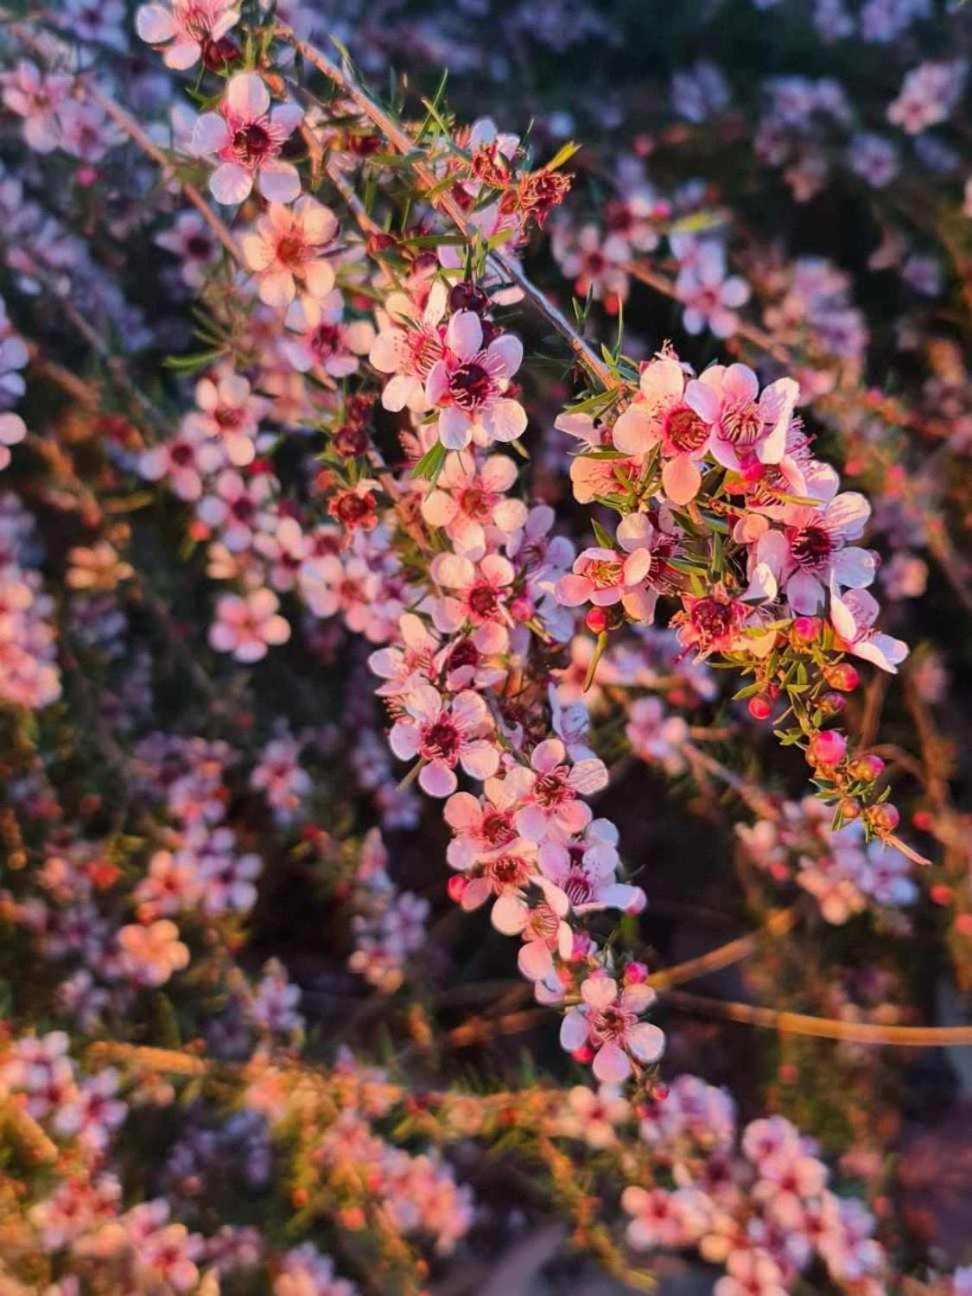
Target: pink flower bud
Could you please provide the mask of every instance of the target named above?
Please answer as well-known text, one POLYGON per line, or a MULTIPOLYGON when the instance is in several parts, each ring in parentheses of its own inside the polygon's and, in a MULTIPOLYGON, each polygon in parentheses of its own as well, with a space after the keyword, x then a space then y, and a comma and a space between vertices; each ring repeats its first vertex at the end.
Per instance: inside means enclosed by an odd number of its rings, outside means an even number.
POLYGON ((885 767, 885 762, 879 757, 872 753, 858 755, 850 764, 849 772, 855 780, 870 782, 879 777, 885 767))
POLYGON ((896 807, 890 802, 886 802, 872 808, 868 814, 868 820, 873 830, 879 833, 884 832, 893 832, 900 822, 900 814, 896 807))
POLYGON ((649 974, 647 966, 640 962, 632 961, 626 965, 623 975, 623 980, 625 984, 640 984, 646 981, 649 974))
POLYGON ((534 614, 535 608, 533 602, 528 597, 521 595, 512 601, 509 607, 510 614, 514 620, 520 623, 524 623, 530 620, 534 614))
POLYGON ((818 638, 821 627, 821 621, 818 617, 801 616, 794 621, 791 630, 791 636, 801 643, 810 644, 818 638))
POLYGON ((843 734, 835 730, 816 733, 810 741, 807 752, 807 759, 812 765, 830 768, 838 765, 846 753, 847 741, 843 734))
POLYGON ((464 876, 458 875, 454 875, 448 879, 447 890, 450 899, 459 904, 469 881, 464 876))
POLYGON ((859 672, 850 663, 842 662, 824 669, 823 674, 829 685, 840 692, 851 692, 856 688, 860 680, 859 672))

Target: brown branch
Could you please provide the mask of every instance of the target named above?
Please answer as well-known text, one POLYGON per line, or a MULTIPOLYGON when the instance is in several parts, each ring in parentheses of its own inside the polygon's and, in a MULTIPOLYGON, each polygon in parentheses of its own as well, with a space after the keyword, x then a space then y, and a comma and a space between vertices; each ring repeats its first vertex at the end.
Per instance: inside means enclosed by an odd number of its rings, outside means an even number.
POLYGON ((660 992, 681 984, 723 969, 743 960, 756 952, 764 939, 786 935, 793 927, 797 917, 797 906, 771 912, 764 925, 757 931, 735 939, 702 955, 661 970, 648 978, 648 984, 660 992))
MULTIPOLYGON (((659 293, 677 301, 682 300, 674 283, 666 276, 651 269, 641 262, 621 262, 619 268, 625 273, 659 293)), ((786 347, 755 326, 740 318, 735 331, 739 335, 784 364, 792 364, 792 356, 786 347)))
MULTIPOLYGON (((401 155, 413 155, 418 146, 408 133, 363 90, 346 66, 340 66, 308 42, 301 40, 291 27, 278 23, 277 34, 291 45, 308 62, 338 87, 341 91, 376 128, 389 144, 401 155)), ((533 307, 566 341, 577 359, 602 388, 609 391, 617 385, 610 371, 557 307, 531 282, 519 265, 501 251, 489 252, 488 260, 497 272, 516 284, 533 307)), ((448 192, 430 196, 431 205, 450 220, 460 233, 469 237, 470 231, 464 210, 448 192)), ((414 173, 428 191, 434 191, 441 181, 423 157, 411 163, 414 173)))
POLYGON ((82 81, 82 89, 124 132, 135 143, 157 164, 166 180, 177 183, 188 201, 195 207, 220 243, 235 261, 242 264, 242 255, 229 229, 194 185, 180 176, 167 155, 126 111, 96 85, 89 81, 82 81))
POLYGON ((897 1026, 843 1021, 711 998, 683 991, 674 990, 666 993, 667 1000, 675 1007, 689 1013, 715 1017, 743 1024, 752 1025, 786 1034, 794 1034, 870 1045, 919 1048, 928 1047, 972 1046, 972 1026, 934 1027, 897 1026))

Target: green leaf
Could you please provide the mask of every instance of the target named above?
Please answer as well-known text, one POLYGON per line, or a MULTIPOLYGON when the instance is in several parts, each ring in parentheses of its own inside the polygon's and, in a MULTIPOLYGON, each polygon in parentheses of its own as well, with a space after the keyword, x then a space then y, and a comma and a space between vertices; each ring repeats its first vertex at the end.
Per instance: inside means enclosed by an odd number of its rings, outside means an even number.
POLYGON ((203 367, 219 359, 223 352, 221 348, 181 357, 175 356, 168 356, 163 361, 164 367, 175 370, 190 372, 203 367))
POLYGON ((549 172, 555 171, 561 167, 580 150, 581 145, 573 141, 567 141, 550 161, 545 164, 542 170, 549 172))
POLYGON ((436 442, 420 459, 412 469, 412 477, 423 478, 432 482, 436 480, 443 466, 448 452, 445 446, 440 442, 436 442))
POLYGON ((594 534, 599 546, 612 550, 616 548, 614 540, 611 537, 596 519, 592 519, 592 527, 594 534))

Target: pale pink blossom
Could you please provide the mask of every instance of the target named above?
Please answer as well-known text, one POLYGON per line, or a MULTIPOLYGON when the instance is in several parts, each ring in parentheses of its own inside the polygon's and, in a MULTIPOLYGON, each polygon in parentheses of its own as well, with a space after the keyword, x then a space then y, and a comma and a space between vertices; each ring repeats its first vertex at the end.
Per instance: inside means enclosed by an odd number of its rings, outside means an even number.
POLYGON ((287 316, 288 333, 281 341, 281 351, 298 372, 304 373, 318 367, 334 378, 345 378, 358 371, 361 357, 368 354, 374 340, 374 326, 367 320, 344 321, 345 300, 339 289, 334 289, 308 309, 305 302, 293 302, 287 316))
POLYGON ((159 919, 146 925, 135 924, 122 927, 118 934, 122 966, 127 974, 141 984, 158 987, 166 983, 174 972, 189 966, 189 949, 180 939, 179 928, 169 919, 159 919))
POLYGON ((197 382, 195 397, 198 410, 187 415, 183 425, 189 431, 221 442, 229 460, 234 466, 245 466, 255 458, 255 444, 259 430, 259 423, 269 408, 269 401, 253 394, 249 380, 229 368, 217 370, 197 382))
POLYGON ((142 476, 151 481, 166 479, 168 486, 181 499, 192 502, 202 497, 204 480, 225 465, 226 457, 223 445, 211 439, 188 414, 172 438, 145 451, 138 457, 138 469, 142 476))
POLYGON ((908 656, 908 647, 904 642, 872 629, 880 610, 878 603, 867 590, 857 589, 841 593, 831 588, 831 622, 851 654, 869 662, 890 673, 897 673, 897 666, 908 656))
POLYGON ((11 460, 10 447, 23 441, 27 434, 27 428, 22 418, 14 413, 0 413, 0 471, 7 467, 11 460))
POLYGON ((486 447, 496 441, 511 442, 526 430, 527 417, 522 405, 504 394, 523 359, 523 345, 513 334, 503 333, 484 346, 483 323, 474 311, 462 310, 453 315, 448 325, 445 354, 432 365, 425 383, 427 405, 439 409, 438 430, 440 442, 449 450, 464 450, 470 442, 486 447))
POLYGON ((266 212, 256 220, 253 230, 242 237, 241 246, 246 266, 255 273, 260 299, 268 306, 284 309, 294 301, 300 286, 303 311, 308 324, 317 323, 317 304, 330 293, 335 281, 334 270, 328 257, 338 231, 338 223, 333 211, 305 193, 290 207, 271 201, 266 212))
POLYGON ((517 478, 517 467, 507 455, 491 455, 478 464, 467 450, 448 457, 434 487, 422 501, 422 516, 432 525, 443 529, 457 551, 472 558, 480 557, 486 552, 487 540, 496 532, 509 537, 524 525, 527 515, 526 505, 521 501, 509 497, 508 492, 517 478))
POLYGON ((607 786, 608 778, 606 766, 600 759, 593 757, 570 763, 563 742, 558 738, 551 737, 538 744, 532 752, 529 778, 524 780, 521 808, 516 813, 515 820, 519 834, 531 841, 540 843, 550 837, 556 840, 566 840, 583 831, 591 821, 592 813, 588 804, 580 797, 589 797, 607 786))
POLYGON ((490 553, 476 563, 461 554, 445 553, 433 559, 430 569, 433 579, 451 593, 438 600, 434 608, 433 618, 438 630, 451 633, 468 624, 474 628, 473 640, 479 650, 488 653, 505 651, 509 641, 510 614, 508 608, 515 571, 512 563, 502 555, 490 553))
POLYGON ((430 288, 424 307, 420 307, 405 293, 392 293, 386 301, 383 315, 379 317, 380 328, 371 346, 369 361, 380 373, 392 375, 382 391, 382 404, 385 409, 396 412, 405 408, 421 414, 428 406, 424 385, 431 370, 444 354, 444 331, 439 325, 446 312, 448 298, 445 285, 437 280, 430 288))
POLYGON ((582 1003, 568 1011, 561 1026, 560 1041, 565 1051, 574 1052, 587 1044, 594 1051, 593 1074, 602 1082, 622 1082, 632 1073, 632 1056, 638 1064, 650 1065, 659 1059, 664 1049, 664 1035, 657 1026, 637 1020, 655 999, 655 992, 642 981, 619 988, 617 981, 600 970, 586 978, 580 986, 582 1003))
POLYGON ((676 281, 676 293, 684 304, 683 325, 688 333, 695 335, 707 328, 719 338, 731 337, 738 327, 737 309, 750 298, 750 288, 744 279, 735 275, 727 275, 724 249, 720 244, 705 239, 696 249, 689 263, 683 265, 676 281))
POLYGON ((279 599, 268 589, 259 589, 243 596, 228 594, 220 596, 216 605, 216 618, 209 631, 209 644, 218 651, 231 653, 238 661, 249 664, 262 659, 266 654, 268 647, 284 643, 290 638, 291 628, 285 618, 278 614, 279 599))
POLYGON ((419 778, 420 785, 430 796, 445 797, 455 791, 457 784, 455 768, 458 764, 472 778, 487 779, 497 771, 499 760, 497 749, 489 739, 493 726, 485 701, 476 693, 465 691, 449 699, 444 698, 430 685, 422 684, 403 699, 405 714, 393 726, 389 739, 392 750, 399 759, 407 761, 419 757, 423 763, 419 778))
POLYGON ((219 164, 210 176, 209 189, 217 201, 226 204, 238 204, 248 198, 255 179, 263 196, 273 203, 289 203, 300 194, 300 178, 295 165, 280 160, 280 151, 303 117, 300 106, 287 102, 271 108, 270 94, 260 76, 254 72, 239 72, 229 80, 218 112, 208 112, 199 117, 193 130, 192 149, 196 156, 218 158, 219 164))
POLYGON ((136 30, 142 41, 162 49, 164 65, 175 70, 185 70, 195 65, 201 57, 205 58, 208 48, 221 40, 235 25, 240 18, 239 0, 169 0, 169 4, 159 3, 143 4, 136 12, 136 30))
POLYGON ((796 382, 789 378, 778 379, 760 393, 757 377, 747 366, 737 363, 729 366, 715 365, 709 367, 698 380, 689 381, 685 394, 686 402, 711 429, 710 453, 723 467, 735 472, 744 471, 757 464, 779 464, 786 453, 788 429, 799 390, 796 382))
POLYGON ((644 458, 655 445, 660 445, 663 460, 662 483, 666 495, 675 505, 684 505, 694 498, 702 484, 699 466, 708 448, 711 428, 684 399, 686 374, 676 359, 664 356, 650 362, 641 372, 638 395, 616 422, 612 431, 613 444, 621 452, 644 458))
POLYGON ((813 615, 822 607, 829 587, 859 589, 872 583, 877 570, 876 556, 870 551, 847 544, 862 535, 870 515, 870 503, 857 492, 836 493, 840 482, 835 472, 827 469, 807 477, 808 492, 821 499, 819 506, 787 505, 767 510, 783 523, 783 530, 773 528, 757 515, 747 518, 745 539, 753 544, 750 560, 750 581, 744 598, 766 598, 772 600, 783 594, 794 612, 800 615, 813 615))
POLYGON ((24 138, 29 147, 38 153, 49 153, 60 145, 61 132, 57 114, 61 105, 72 90, 72 77, 62 73, 42 73, 33 62, 21 59, 13 70, 0 75, 3 104, 24 120, 24 138))
POLYGON ((257 532, 273 530, 274 520, 268 506, 271 497, 275 492, 277 484, 269 474, 259 473, 244 477, 233 469, 224 469, 213 481, 210 492, 201 499, 197 506, 197 515, 206 525, 219 531, 224 544, 231 553, 238 553, 250 548, 257 532))
POLYGON ((558 1132, 563 1136, 582 1140, 597 1151, 617 1143, 616 1127, 629 1119, 631 1110, 630 1105, 621 1095, 617 1087, 612 1085, 601 1085, 597 1091, 583 1085, 575 1085, 567 1092, 566 1105, 558 1120, 558 1132))
POLYGON ((200 289, 205 281, 207 271, 219 260, 220 246, 207 223, 196 210, 180 212, 172 226, 154 237, 154 243, 181 259, 180 273, 185 284, 191 288, 200 289))

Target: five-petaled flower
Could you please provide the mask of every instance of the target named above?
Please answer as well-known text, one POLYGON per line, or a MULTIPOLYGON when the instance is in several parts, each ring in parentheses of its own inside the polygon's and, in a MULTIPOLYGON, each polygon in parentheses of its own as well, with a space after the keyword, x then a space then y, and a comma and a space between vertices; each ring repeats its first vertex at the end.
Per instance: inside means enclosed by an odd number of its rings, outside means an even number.
POLYGON ((206 112, 196 120, 192 136, 192 149, 197 156, 218 157, 219 163, 209 178, 209 189, 219 203, 238 204, 248 198, 255 180, 262 195, 271 202, 290 203, 299 196, 301 189, 300 177, 295 165, 280 160, 281 149, 303 118, 299 105, 286 102, 272 108, 269 90, 256 72, 241 72, 230 78, 218 112, 206 112))
POLYGON ((599 970, 580 983, 581 1004, 569 1010, 563 1020, 559 1040, 566 1051, 573 1052, 588 1046, 593 1050, 593 1073, 601 1082, 622 1082, 631 1074, 633 1058, 635 1065, 650 1065, 660 1058, 664 1050, 664 1033, 655 1025, 639 1021, 640 1016, 656 997, 654 992, 645 982, 636 982, 622 987, 605 971, 599 970))

